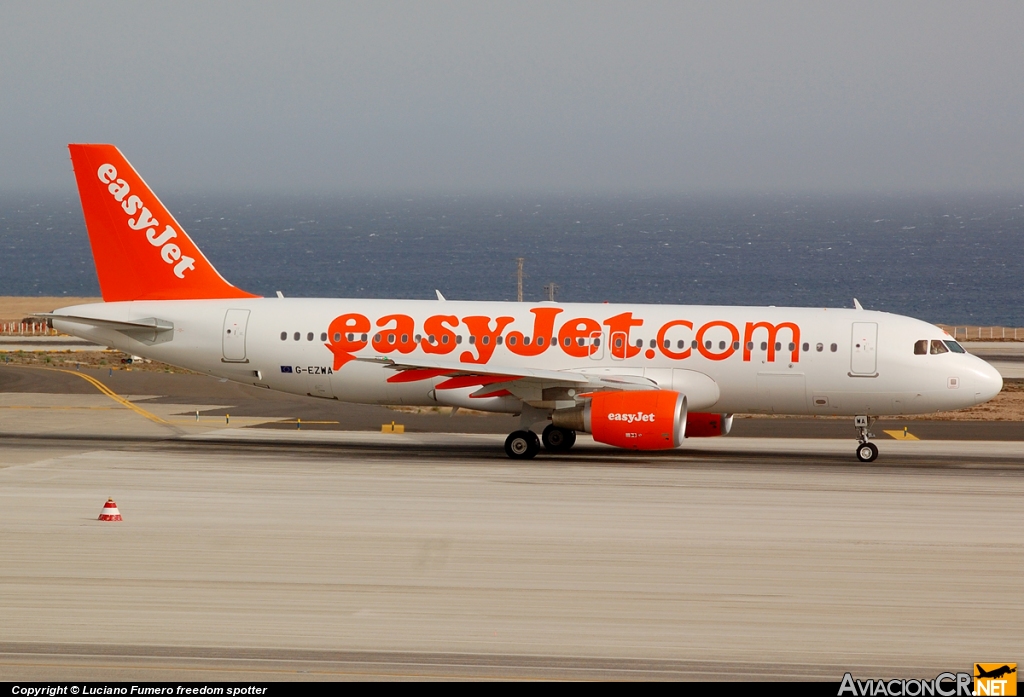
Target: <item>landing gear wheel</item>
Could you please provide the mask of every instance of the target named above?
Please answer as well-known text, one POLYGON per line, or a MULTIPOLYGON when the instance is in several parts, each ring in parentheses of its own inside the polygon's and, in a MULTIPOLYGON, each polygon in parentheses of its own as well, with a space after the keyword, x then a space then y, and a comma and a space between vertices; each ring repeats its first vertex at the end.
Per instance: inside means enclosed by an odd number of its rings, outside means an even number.
POLYGON ((857 453, 858 459, 862 462, 872 462, 878 457, 878 448, 874 443, 868 442, 858 444, 857 453))
POLYGON ((575 443, 576 439, 576 432, 572 430, 558 427, 550 423, 544 430, 542 435, 542 439, 545 449, 550 452, 561 452, 569 450, 575 443))
POLYGON ((531 459, 535 457, 540 449, 540 442, 538 436, 530 430, 512 432, 505 441, 505 451, 509 458, 516 459, 531 459))

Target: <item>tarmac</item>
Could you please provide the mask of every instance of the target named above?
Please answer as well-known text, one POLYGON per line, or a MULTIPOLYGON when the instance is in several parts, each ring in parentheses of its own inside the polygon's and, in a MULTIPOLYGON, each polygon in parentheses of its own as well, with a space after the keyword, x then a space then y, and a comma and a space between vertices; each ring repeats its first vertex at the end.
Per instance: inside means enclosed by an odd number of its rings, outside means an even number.
POLYGON ((760 434, 693 441, 677 451, 638 453, 607 448, 584 436, 569 454, 511 462, 501 448, 507 417, 408 413, 283 396, 258 415, 245 387, 198 376, 84 372, 103 387, 70 372, 0 367, 0 619, 0 680, 621 679, 839 679, 848 670, 858 677, 930 677, 984 660, 1017 660, 1024 621, 1024 439, 1007 430, 1000 438, 955 439, 958 432, 984 435, 985 424, 948 422, 930 438, 918 423, 908 425, 920 441, 879 435, 880 458, 869 465, 855 461, 851 424, 835 421, 848 435, 830 438, 830 420, 768 420, 773 436, 823 426, 826 437, 766 437, 760 434), (108 496, 115 500, 125 520, 114 524, 96 520, 108 496), (380 434, 378 425, 394 419, 411 426, 405 434, 380 434), (299 406, 313 411, 324 424, 297 424, 299 406))

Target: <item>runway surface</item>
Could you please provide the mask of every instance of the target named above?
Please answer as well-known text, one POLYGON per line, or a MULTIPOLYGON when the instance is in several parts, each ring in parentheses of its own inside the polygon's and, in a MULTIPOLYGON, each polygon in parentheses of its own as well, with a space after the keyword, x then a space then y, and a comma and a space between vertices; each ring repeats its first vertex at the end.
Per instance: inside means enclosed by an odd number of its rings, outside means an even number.
POLYGON ((3 393, 0 408, 0 619, 0 680, 233 680, 487 678, 839 679, 847 669, 859 676, 932 677, 941 670, 967 670, 975 660, 1017 660, 1024 652, 1024 455, 1019 441, 878 441, 883 455, 869 466, 854 460, 852 439, 710 438, 677 451, 643 454, 607 449, 584 437, 570 454, 514 463, 503 456, 500 435, 275 430, 184 418, 181 405, 137 400, 155 420, 94 391, 90 394, 3 393), (95 520, 108 496, 115 499, 125 521, 108 524, 95 520))

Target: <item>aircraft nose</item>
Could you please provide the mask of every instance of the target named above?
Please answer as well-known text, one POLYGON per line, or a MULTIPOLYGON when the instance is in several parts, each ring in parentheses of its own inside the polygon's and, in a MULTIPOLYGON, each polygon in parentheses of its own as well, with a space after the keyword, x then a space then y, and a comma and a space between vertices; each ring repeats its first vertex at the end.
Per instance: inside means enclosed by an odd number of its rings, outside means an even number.
POLYGON ((1001 374, 989 363, 979 358, 975 357, 978 365, 974 368, 973 385, 978 404, 989 400, 993 398, 1002 390, 1003 382, 1001 374))

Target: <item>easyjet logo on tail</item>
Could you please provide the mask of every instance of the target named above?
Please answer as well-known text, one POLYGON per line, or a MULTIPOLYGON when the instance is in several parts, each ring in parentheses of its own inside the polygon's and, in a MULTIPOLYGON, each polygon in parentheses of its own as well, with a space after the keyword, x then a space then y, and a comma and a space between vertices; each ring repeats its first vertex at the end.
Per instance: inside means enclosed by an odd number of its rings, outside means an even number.
POLYGON ((186 271, 194 269, 195 259, 183 254, 179 246, 170 240, 177 238, 178 232, 170 225, 166 225, 163 231, 158 234, 160 223, 153 216, 140 197, 130 193, 130 185, 123 179, 119 178, 116 168, 110 164, 103 164, 98 169, 98 177, 107 187, 113 198, 117 201, 128 218, 127 223, 132 230, 145 232, 146 238, 152 246, 159 249, 159 256, 167 265, 173 265, 173 273, 182 280, 186 271))

